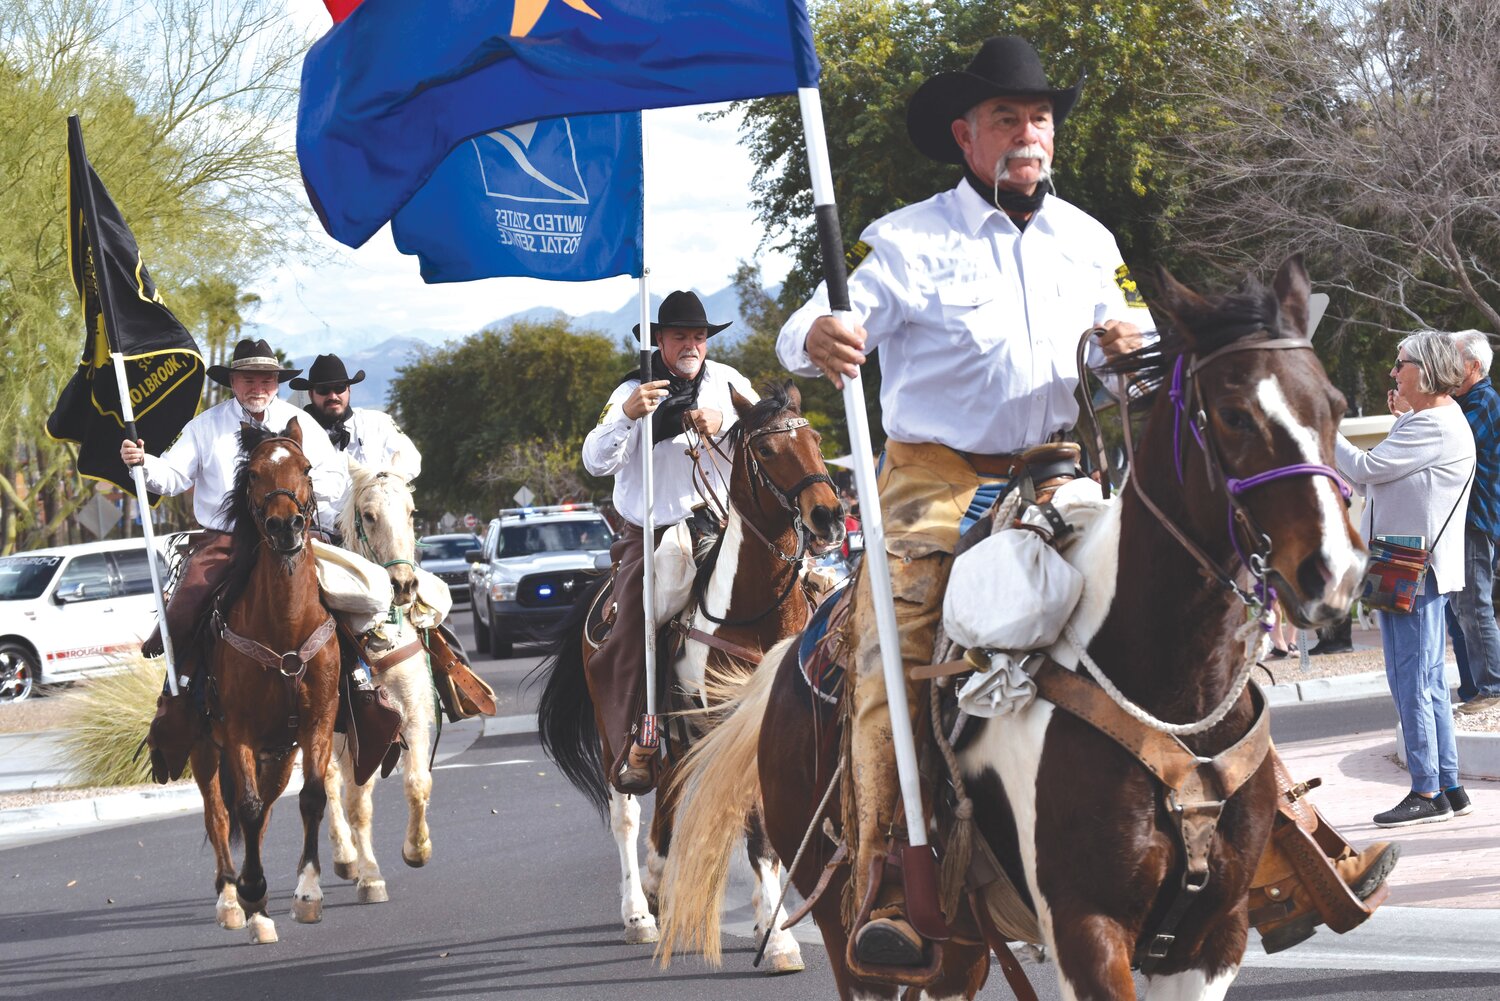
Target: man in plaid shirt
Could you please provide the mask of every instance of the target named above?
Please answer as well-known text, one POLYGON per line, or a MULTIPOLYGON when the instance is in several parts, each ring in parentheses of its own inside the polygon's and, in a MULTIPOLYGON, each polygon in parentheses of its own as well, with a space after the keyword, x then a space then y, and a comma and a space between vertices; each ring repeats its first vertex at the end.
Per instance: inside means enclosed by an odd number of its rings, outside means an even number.
POLYGON ((1492 602, 1495 560, 1500 543, 1500 394, 1487 378, 1494 354, 1485 333, 1468 329, 1451 335, 1466 361, 1466 377, 1456 397, 1469 421, 1476 446, 1476 467, 1465 529, 1465 589, 1451 596, 1467 647, 1470 680, 1459 693, 1467 699, 1454 710, 1461 715, 1482 711, 1500 703, 1500 632, 1492 602))

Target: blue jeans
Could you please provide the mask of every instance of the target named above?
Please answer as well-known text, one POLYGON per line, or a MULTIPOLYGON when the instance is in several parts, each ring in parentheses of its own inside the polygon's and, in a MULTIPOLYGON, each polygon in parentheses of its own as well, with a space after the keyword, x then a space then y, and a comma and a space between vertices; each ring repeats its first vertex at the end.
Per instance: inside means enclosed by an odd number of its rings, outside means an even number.
POLYGON ((1500 629, 1497 625, 1492 600, 1496 543, 1488 534, 1465 525, 1465 588, 1452 596, 1452 602, 1463 631, 1467 647, 1469 672, 1475 694, 1480 697, 1500 696, 1500 629))
POLYGON ((1450 600, 1445 602, 1445 616, 1448 638, 1453 647, 1459 680, 1457 695, 1461 703, 1476 697, 1477 693, 1470 671, 1465 638, 1455 608, 1454 602, 1450 600))
POLYGON ((1406 761, 1415 792, 1431 794, 1459 785, 1457 754, 1452 711, 1444 673, 1444 596, 1437 593, 1435 575, 1429 571, 1424 588, 1409 614, 1378 613, 1388 682, 1401 722, 1406 761))

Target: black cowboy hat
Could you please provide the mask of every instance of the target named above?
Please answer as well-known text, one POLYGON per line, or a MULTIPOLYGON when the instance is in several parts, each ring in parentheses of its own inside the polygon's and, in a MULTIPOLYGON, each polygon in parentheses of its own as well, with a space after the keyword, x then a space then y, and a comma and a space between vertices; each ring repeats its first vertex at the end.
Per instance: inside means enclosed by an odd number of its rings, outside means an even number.
POLYGON ((264 339, 250 339, 246 338, 236 343, 229 366, 217 365, 207 368, 207 376, 223 386, 231 386, 230 374, 235 371, 277 372, 279 383, 287 381, 300 373, 300 369, 283 367, 268 344, 264 339))
MULTIPOLYGON (((712 336, 731 325, 732 321, 720 324, 709 323, 702 302, 694 292, 678 290, 665 297, 658 309, 658 321, 651 324, 652 343, 656 342, 656 333, 665 328, 707 329, 708 336, 712 336)), ((633 335, 639 339, 639 323, 633 327, 633 335)))
POLYGON ((307 371, 307 378, 293 378, 290 383, 290 388, 294 390, 308 390, 315 386, 333 384, 343 384, 354 385, 364 380, 365 374, 364 370, 359 370, 352 378, 348 375, 346 365, 336 354, 318 355, 307 371))
POLYGON ((907 115, 908 134, 919 152, 940 163, 963 164, 964 156, 952 134, 952 123, 982 101, 997 97, 1043 97, 1052 100, 1054 123, 1060 125, 1076 102, 1081 90, 1083 78, 1069 88, 1054 88, 1048 82, 1037 52, 1027 40, 1016 36, 998 36, 987 39, 964 71, 939 73, 924 82, 910 100, 907 115))

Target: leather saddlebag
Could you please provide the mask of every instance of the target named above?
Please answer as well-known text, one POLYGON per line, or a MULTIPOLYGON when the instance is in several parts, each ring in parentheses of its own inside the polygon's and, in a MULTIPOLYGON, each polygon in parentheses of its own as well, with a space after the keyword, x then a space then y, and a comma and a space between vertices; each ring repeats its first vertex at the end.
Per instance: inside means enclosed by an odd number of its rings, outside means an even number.
POLYGON ((473 672, 463 658, 455 638, 451 640, 446 630, 434 629, 423 631, 423 640, 429 652, 434 684, 446 715, 452 723, 479 715, 494 716, 498 712, 493 689, 473 672))

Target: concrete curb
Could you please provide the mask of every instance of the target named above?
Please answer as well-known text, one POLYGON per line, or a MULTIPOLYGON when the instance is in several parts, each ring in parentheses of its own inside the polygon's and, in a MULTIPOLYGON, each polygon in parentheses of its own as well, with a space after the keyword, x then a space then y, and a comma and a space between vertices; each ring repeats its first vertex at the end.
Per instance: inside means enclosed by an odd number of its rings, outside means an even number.
MULTIPOLYGON (((1262 687, 1268 698, 1268 704, 1273 706, 1305 702, 1317 702, 1362 699, 1389 695, 1389 687, 1383 670, 1349 675, 1308 679, 1262 687)), ((1446 678, 1451 688, 1459 682, 1456 665, 1450 662, 1446 666, 1446 678)))
MULTIPOLYGON (((169 786, 130 790, 82 799, 0 810, 0 849, 57 839, 81 832, 199 811, 203 805, 196 783, 186 782, 169 786)), ((485 718, 481 727, 467 721, 444 725, 444 735, 472 733, 473 737, 456 750, 448 739, 439 744, 437 761, 442 762, 460 754, 478 737, 530 732, 536 730, 536 716, 532 714, 511 717, 485 718)), ((281 798, 294 795, 301 790, 301 772, 295 770, 281 798)), ((0 753, 4 753, 4 742, 0 738, 0 753)), ((13 737, 33 737, 37 734, 26 734, 13 737)))
MULTIPOLYGON (((1500 781, 1500 733, 1476 732, 1456 730, 1455 734, 1459 765, 1459 778, 1466 780, 1500 781)), ((1398 722, 1395 731, 1395 757, 1402 768, 1406 767, 1402 729, 1398 722)))

